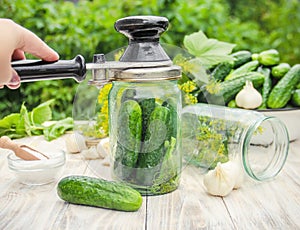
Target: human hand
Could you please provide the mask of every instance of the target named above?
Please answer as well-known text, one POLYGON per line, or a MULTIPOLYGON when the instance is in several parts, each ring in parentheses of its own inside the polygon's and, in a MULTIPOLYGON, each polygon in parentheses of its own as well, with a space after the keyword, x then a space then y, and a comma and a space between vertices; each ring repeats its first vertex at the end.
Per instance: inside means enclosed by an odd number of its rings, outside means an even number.
POLYGON ((53 50, 37 36, 33 33, 9 19, 0 19, 0 29, 1 33, 0 40, 0 88, 4 88, 4 85, 12 89, 17 89, 20 85, 20 78, 16 72, 11 66, 11 60, 20 60, 25 59, 25 52, 29 53, 43 60, 48 61, 55 61, 59 59, 59 55, 53 50))

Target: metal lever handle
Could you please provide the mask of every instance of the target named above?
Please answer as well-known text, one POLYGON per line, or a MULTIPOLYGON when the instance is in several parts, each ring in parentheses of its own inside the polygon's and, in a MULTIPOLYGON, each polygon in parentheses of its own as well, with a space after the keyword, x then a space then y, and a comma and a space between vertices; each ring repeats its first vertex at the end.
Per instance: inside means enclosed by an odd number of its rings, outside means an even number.
POLYGON ((62 79, 71 78, 75 79, 78 83, 84 80, 86 75, 86 66, 84 57, 78 54, 74 59, 70 60, 60 60, 53 62, 47 62, 39 60, 25 60, 12 62, 12 66, 16 71, 20 77, 21 82, 30 82, 44 80, 62 79))

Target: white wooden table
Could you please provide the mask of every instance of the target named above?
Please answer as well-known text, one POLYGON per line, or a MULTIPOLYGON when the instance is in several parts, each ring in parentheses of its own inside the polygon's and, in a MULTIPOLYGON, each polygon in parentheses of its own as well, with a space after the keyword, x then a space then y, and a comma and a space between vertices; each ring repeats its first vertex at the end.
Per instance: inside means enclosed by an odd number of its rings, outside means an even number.
MULTIPOLYGON (((300 140, 291 144, 288 160, 283 170, 276 179, 268 182, 260 183, 248 179, 239 190, 235 190, 228 196, 224 198, 209 196, 202 185, 202 179, 196 168, 190 167, 183 169, 180 187, 174 192, 159 196, 143 197, 142 207, 136 212, 125 212, 85 206, 69 204, 59 199, 56 193, 57 182, 41 186, 27 186, 17 182, 7 166, 7 151, 0 150, 0 229, 29 229, 33 230, 38 229, 82 229, 86 230, 95 229, 145 229, 149 230, 178 229, 283 229, 300 229, 300 140)), ((102 164, 100 160, 87 161, 79 154, 67 154, 67 162, 61 177, 69 175, 82 175, 97 176, 106 179, 110 179, 110 168, 102 164)), ((61 138, 52 142, 64 149, 64 143, 61 138)))

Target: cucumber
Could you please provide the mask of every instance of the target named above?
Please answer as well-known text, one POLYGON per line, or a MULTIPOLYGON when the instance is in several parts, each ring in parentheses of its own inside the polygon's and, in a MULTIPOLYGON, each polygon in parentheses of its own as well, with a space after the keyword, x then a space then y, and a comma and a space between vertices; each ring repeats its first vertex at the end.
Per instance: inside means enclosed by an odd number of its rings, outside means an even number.
POLYGON ((219 64, 218 64, 216 68, 213 71, 211 75, 212 75, 215 80, 223 81, 226 76, 230 73, 233 67, 233 64, 228 62, 223 62, 219 64))
POLYGON ((153 194, 157 194, 166 193, 175 190, 178 186, 179 183, 178 166, 175 159, 173 154, 175 150, 176 146, 176 139, 173 137, 171 137, 170 142, 168 140, 165 144, 167 148, 166 152, 163 159, 159 173, 157 173, 157 176, 154 181, 154 185, 152 189, 151 189, 153 194))
POLYGON ((132 188, 124 184, 119 182, 107 181, 99 178, 95 178, 86 176, 69 176, 60 180, 57 186, 57 194, 61 199, 70 203, 104 208, 117 210, 124 211, 137 211, 141 207, 143 199, 140 193, 132 188))
POLYGON ((155 107, 155 108, 151 114, 147 128, 145 139, 140 152, 138 162, 138 167, 143 168, 148 168, 157 166, 161 161, 165 151, 164 146, 165 141, 170 139, 169 120, 170 122, 170 110, 163 106, 159 105, 155 107))
POLYGON ((170 117, 168 125, 168 133, 169 131, 168 137, 171 137, 169 136, 176 138, 177 136, 177 129, 178 115, 176 109, 172 106, 170 101, 164 101, 162 105, 169 109, 170 113, 170 117))
POLYGON ((136 90, 134 89, 130 89, 131 88, 127 89, 121 89, 120 93, 122 93, 121 101, 122 103, 126 101, 127 100, 131 99, 133 100, 136 94, 136 90))
POLYGON ((235 99, 233 99, 229 101, 227 105, 228 107, 233 108, 238 108, 237 104, 236 103, 235 99))
POLYGON ((141 141, 143 142, 145 139, 146 132, 146 128, 150 118, 150 116, 155 107, 155 98, 148 98, 144 99, 141 99, 139 102, 140 108, 141 106, 142 114, 142 134, 141 141))
POLYGON ((287 63, 281 63, 278 65, 273 67, 271 72, 273 77, 279 79, 283 77, 291 68, 291 66, 287 63))
MULTIPOLYGON (((248 80, 252 81, 254 87, 257 88, 263 84, 264 80, 264 75, 258 72, 250 72, 242 74, 238 77, 231 80, 225 81, 220 83, 218 92, 211 94, 217 97, 222 97, 222 103, 223 103, 227 104, 230 100, 234 98, 237 93, 242 89, 245 84, 246 80, 248 80)), ((214 103, 213 100, 212 103, 214 103)))
POLYGON ((296 89, 293 93, 292 95, 291 102, 293 105, 299 107, 300 105, 300 89, 296 89))
POLYGON ((238 68, 234 70, 229 74, 225 77, 225 81, 233 79, 238 77, 242 74, 253 71, 257 69, 259 65, 259 62, 256 60, 252 61, 251 61, 244 64, 238 68))
POLYGON ((116 154, 115 158, 122 162, 123 165, 130 167, 134 167, 138 159, 138 154, 140 149, 142 132, 142 113, 140 105, 136 101, 132 100, 126 100, 121 106, 120 111, 118 117, 118 131, 117 136, 118 142, 117 147, 116 154))
POLYGON ((280 56, 278 51, 275 49, 269 49, 271 50, 266 50, 259 53, 258 59, 259 63, 265 66, 271 66, 279 64, 280 60, 280 56))
POLYGON ((293 91, 300 80, 300 64, 296 64, 283 76, 273 88, 270 93, 267 103, 267 106, 272 109, 277 108, 281 108, 285 106, 291 98, 292 94, 292 90, 293 91))
POLYGON ((260 69, 259 67, 257 71, 261 73, 265 76, 264 83, 263 83, 261 95, 262 95, 262 103, 259 109, 266 109, 267 107, 267 101, 269 94, 271 90, 272 84, 271 75, 271 71, 270 69, 265 67, 261 67, 260 69))
POLYGON ((258 60, 259 54, 257 53, 253 53, 251 57, 252 60, 258 60))
POLYGON ((252 55, 252 53, 250 51, 246 50, 242 50, 231 54, 230 56, 233 57, 234 61, 233 66, 233 68, 237 68, 242 65, 250 61, 251 61, 252 55))

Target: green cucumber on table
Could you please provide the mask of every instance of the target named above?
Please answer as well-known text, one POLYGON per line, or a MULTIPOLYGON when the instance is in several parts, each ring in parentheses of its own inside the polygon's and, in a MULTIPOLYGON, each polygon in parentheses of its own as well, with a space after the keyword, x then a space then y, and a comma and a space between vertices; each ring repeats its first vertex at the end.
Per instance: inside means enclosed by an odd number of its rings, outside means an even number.
POLYGON ((228 74, 225 78, 225 81, 230 80, 236 78, 237 78, 241 75, 245 74, 245 73, 253 71, 257 69, 259 65, 259 62, 256 60, 255 60, 246 63, 236 69, 235 69, 228 74))
POLYGON ((273 88, 270 93, 269 97, 267 101, 267 106, 272 109, 279 108, 283 108, 288 102, 291 98, 293 91, 300 80, 300 64, 296 64, 283 76, 273 88))
POLYGON ((233 64, 229 62, 223 62, 219 64, 218 64, 211 74, 215 80, 223 81, 226 76, 231 72, 233 68, 233 64))
POLYGON ((57 193, 60 198, 65 201, 74 204, 85 205, 104 208, 123 211, 137 211, 141 207, 143 199, 140 193, 134 189, 120 182, 109 181, 98 178, 91 177, 85 176, 68 176, 60 180, 57 186, 57 193))
POLYGON ((279 79, 283 77, 291 68, 291 66, 287 63, 281 63, 273 67, 272 68, 271 72, 273 77, 279 79))
POLYGON ((295 89, 292 95, 291 101, 294 106, 300 107, 300 89, 296 89, 296 91, 295 89))
POLYGON ((261 73, 265 76, 264 83, 263 83, 261 95, 262 95, 262 103, 259 109, 266 109, 267 107, 267 103, 268 97, 272 87, 271 72, 272 71, 268 68, 264 67, 259 67, 257 71, 261 73))
POLYGON ((211 95, 212 100, 209 102, 215 104, 223 103, 223 105, 227 104, 229 101, 233 99, 238 92, 242 89, 245 84, 247 80, 251 81, 254 87, 258 87, 262 85, 264 81, 264 77, 265 78, 263 74, 258 72, 247 72, 233 79, 225 81, 219 83, 218 91, 213 93, 210 93, 205 87, 202 89, 204 94, 208 99, 211 95))
POLYGON ((273 66, 279 64, 280 60, 280 56, 279 52, 275 49, 271 49, 263 51, 258 54, 258 59, 259 63, 265 66, 273 66))
POLYGON ((250 51, 246 50, 242 50, 235 52, 230 55, 234 60, 233 64, 233 68, 235 69, 248 62, 252 60, 252 53, 250 51))

